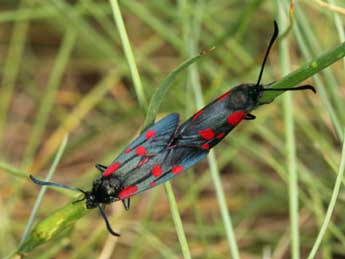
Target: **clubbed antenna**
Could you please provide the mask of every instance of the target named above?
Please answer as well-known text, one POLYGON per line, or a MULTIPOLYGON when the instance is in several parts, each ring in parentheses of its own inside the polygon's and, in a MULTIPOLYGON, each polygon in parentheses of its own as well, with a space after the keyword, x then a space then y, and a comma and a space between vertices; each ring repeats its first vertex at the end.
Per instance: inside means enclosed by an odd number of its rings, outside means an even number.
POLYGON ((306 90, 310 90, 314 92, 315 94, 316 92, 316 90, 314 86, 310 85, 301 85, 301 86, 290 88, 262 88, 261 91, 291 91, 306 90))
POLYGON ((51 186, 61 188, 67 189, 80 192, 86 195, 86 192, 83 190, 79 188, 65 185, 63 184, 52 182, 38 180, 38 179, 31 175, 30 174, 30 178, 35 184, 43 186, 51 186))
POLYGON ((260 84, 264 69, 266 62, 268 58, 268 56, 273 45, 278 36, 279 32, 278 26, 276 21, 274 21, 274 31, 272 36, 265 54, 265 56, 262 64, 261 67, 257 83, 255 84, 258 86, 260 84))

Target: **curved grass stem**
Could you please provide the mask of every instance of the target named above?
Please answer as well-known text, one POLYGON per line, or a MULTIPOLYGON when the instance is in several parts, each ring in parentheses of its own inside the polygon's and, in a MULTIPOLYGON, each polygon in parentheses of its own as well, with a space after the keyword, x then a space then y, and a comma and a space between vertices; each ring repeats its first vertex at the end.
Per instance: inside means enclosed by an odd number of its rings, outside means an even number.
POLYGON ((307 258, 309 259, 313 259, 315 256, 324 236, 327 230, 333 212, 335 208, 336 201, 338 197, 345 169, 345 129, 344 132, 344 138, 342 150, 340 163, 338 173, 334 187, 329 205, 327 209, 326 215, 323 222, 317 237, 311 251, 310 252, 307 258))

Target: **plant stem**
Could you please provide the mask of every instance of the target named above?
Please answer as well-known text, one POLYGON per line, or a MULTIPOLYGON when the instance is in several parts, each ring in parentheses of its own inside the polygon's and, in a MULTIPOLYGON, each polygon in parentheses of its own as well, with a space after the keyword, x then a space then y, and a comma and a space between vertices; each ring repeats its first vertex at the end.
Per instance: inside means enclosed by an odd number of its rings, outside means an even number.
POLYGON ((129 41, 127 33, 122 16, 122 14, 117 0, 110 0, 111 5, 112 7, 113 15, 116 25, 117 25, 125 55, 129 66, 134 85, 137 95, 139 103, 142 108, 146 109, 147 105, 147 102, 145 96, 143 87, 137 67, 131 45, 129 41))
MULTIPOLYGON (((345 41, 334 48, 325 53, 304 65, 298 69, 290 73, 286 76, 271 85, 270 87, 275 88, 293 87, 297 85, 313 75, 319 72, 323 69, 329 66, 345 56, 345 41)), ((279 92, 280 91, 266 91, 260 99, 260 101, 269 103, 273 101, 276 97, 284 93, 283 91, 279 92)))
POLYGON ((328 225, 331 219, 332 214, 334 210, 337 198, 339 193, 344 172, 345 168, 345 129, 344 132, 344 138, 341 157, 340 164, 337 177, 336 180, 333 190, 332 196, 322 225, 311 251, 308 256, 308 259, 313 259, 315 256, 319 247, 328 227, 328 225))
MULTIPOLYGON (((40 191, 38 195, 27 224, 22 237, 20 244, 20 246, 25 242, 32 228, 35 219, 39 208, 41 204, 47 188, 47 186, 42 186, 40 191)), ((61 159, 62 156, 67 144, 68 136, 69 135, 66 135, 61 143, 53 162, 49 170, 46 179, 45 177, 45 181, 50 181, 54 174, 58 164, 61 159)))

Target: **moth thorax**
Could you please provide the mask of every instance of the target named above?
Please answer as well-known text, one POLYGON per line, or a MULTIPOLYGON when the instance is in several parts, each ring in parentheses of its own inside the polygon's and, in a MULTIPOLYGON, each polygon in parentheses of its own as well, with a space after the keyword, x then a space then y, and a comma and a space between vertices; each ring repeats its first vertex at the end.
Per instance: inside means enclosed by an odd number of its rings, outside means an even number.
POLYGON ((106 177, 102 177, 98 178, 94 181, 93 186, 92 192, 99 203, 108 203, 113 202, 116 198, 121 188, 121 184, 120 180, 112 175, 113 176, 106 177))
POLYGON ((258 100, 261 94, 260 90, 260 86, 256 86, 255 84, 243 84, 236 87, 231 91, 231 95, 229 97, 227 104, 228 107, 234 110, 250 111, 255 107, 257 106, 258 100))

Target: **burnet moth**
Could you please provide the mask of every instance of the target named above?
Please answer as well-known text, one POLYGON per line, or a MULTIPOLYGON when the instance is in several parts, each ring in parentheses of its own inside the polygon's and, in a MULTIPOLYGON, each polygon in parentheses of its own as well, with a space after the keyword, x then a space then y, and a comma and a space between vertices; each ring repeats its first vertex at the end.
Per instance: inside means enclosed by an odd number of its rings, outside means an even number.
POLYGON ((179 126, 179 116, 175 113, 168 115, 143 132, 108 166, 97 164, 96 167, 102 174, 94 180, 92 189, 88 191, 58 183, 41 181, 30 175, 31 180, 37 184, 65 188, 83 193, 85 202, 87 209, 98 208, 106 224, 108 230, 112 235, 119 236, 119 234, 113 231, 110 225, 102 206, 121 200, 126 210, 130 208, 130 197, 154 187, 172 178, 186 170, 207 156, 209 150, 217 144, 234 128, 243 120, 252 120, 256 118, 250 112, 264 103, 260 102, 260 98, 265 91, 279 91, 310 90, 316 92, 312 85, 304 85, 293 88, 266 88, 260 83, 264 69, 270 50, 278 35, 278 26, 274 21, 274 32, 267 48, 257 82, 253 84, 242 84, 233 88, 216 99, 197 112, 189 119, 179 126))

